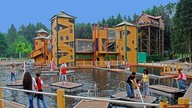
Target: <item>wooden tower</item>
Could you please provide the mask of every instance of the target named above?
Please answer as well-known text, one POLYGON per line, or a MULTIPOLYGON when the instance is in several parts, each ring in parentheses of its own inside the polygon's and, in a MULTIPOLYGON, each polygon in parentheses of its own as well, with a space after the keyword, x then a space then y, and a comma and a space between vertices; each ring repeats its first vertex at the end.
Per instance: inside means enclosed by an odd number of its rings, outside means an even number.
POLYGON ((155 17, 144 13, 137 19, 137 23, 136 21, 138 28, 138 34, 139 52, 146 52, 148 55, 153 54, 162 54, 162 53, 164 50, 164 28, 165 30, 164 22, 161 16, 157 16, 155 17))
POLYGON ((119 48, 119 56, 120 60, 125 61, 123 60, 127 60, 130 64, 137 64, 137 27, 134 25, 126 21, 124 21, 121 23, 116 25, 117 38, 119 39, 118 50, 119 48))
POLYGON ((36 37, 34 39, 34 50, 31 54, 30 52, 30 57, 33 58, 34 58, 36 64, 48 64, 51 60, 52 50, 51 45, 52 47, 51 42, 51 36, 48 36, 47 30, 46 32, 44 29, 39 29, 41 30, 36 31, 36 37))
POLYGON ((53 47, 52 54, 53 59, 55 64, 58 66, 64 62, 68 64, 70 66, 75 65, 74 60, 75 62, 75 57, 74 40, 74 31, 75 17, 68 14, 62 11, 58 14, 53 16, 51 19, 51 27, 52 43, 53 47))
POLYGON ((127 60, 132 64, 137 64, 137 28, 135 25, 131 24, 126 21, 123 21, 123 22, 115 26, 117 27, 113 28, 108 28, 108 26, 107 25, 95 24, 92 25, 92 37, 94 49, 94 55, 93 59, 96 61, 98 61, 101 63, 102 61, 106 61, 106 57, 108 61, 109 58, 112 64, 118 63, 116 62, 119 61, 123 61, 127 60))

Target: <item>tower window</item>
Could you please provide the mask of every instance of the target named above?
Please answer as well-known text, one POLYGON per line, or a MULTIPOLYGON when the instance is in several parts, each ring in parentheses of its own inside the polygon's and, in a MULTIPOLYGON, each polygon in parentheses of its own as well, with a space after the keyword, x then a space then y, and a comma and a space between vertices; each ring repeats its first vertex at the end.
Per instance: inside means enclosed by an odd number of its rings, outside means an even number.
POLYGON ((64 40, 63 36, 60 36, 60 40, 64 40))
POLYGON ((134 44, 134 40, 132 40, 132 44, 134 44))
POLYGON ((125 48, 122 47, 121 49, 123 50, 125 48))
POLYGON ((73 56, 71 54, 70 59, 73 60, 73 56))
POLYGON ((73 29, 70 29, 70 33, 73 33, 73 29))
POLYGON ((66 36, 66 40, 69 40, 69 36, 66 36))

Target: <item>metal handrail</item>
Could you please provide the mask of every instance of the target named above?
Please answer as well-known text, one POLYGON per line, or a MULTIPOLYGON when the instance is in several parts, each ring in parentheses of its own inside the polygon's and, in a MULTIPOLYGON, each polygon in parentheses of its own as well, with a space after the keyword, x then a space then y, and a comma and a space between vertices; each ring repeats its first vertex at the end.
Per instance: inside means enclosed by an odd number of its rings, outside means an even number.
POLYGON ((127 101, 117 100, 113 100, 109 98, 103 97, 86 97, 78 96, 68 95, 64 95, 65 97, 72 98, 85 99, 90 100, 103 101, 116 103, 129 104, 143 105, 148 106, 154 106, 159 107, 160 105, 159 104, 147 103, 135 102, 127 101))
MULTIPOLYGON (((65 97, 69 98, 84 99, 91 100, 104 101, 116 103, 129 104, 143 105, 148 106, 155 106, 159 107, 160 105, 159 104, 147 103, 133 102, 127 101, 117 100, 113 100, 109 98, 103 97, 86 97, 80 96, 66 95, 62 95, 65 97)), ((35 93, 43 94, 48 95, 56 96, 58 94, 53 93, 41 92, 30 90, 26 90, 13 88, 7 87, 0 87, 0 88, 4 89, 13 90, 26 92, 35 93)))

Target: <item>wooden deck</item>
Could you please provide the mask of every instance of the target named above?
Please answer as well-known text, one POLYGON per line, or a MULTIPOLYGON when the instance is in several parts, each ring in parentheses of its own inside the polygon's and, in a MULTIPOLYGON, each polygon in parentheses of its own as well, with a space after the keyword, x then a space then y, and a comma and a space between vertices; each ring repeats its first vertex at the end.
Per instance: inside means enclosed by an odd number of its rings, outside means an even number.
POLYGON ((82 99, 79 103, 74 106, 73 108, 108 108, 109 102, 103 101, 92 100, 88 100, 82 99))
POLYGON ((51 84, 51 87, 55 89, 62 88, 63 88, 67 91, 71 92, 75 92, 72 90, 82 86, 82 84, 78 83, 69 82, 65 81, 62 82, 58 82, 51 84))
POLYGON ((183 97, 186 98, 190 99, 189 100, 189 102, 192 102, 192 83, 191 83, 183 97))
POLYGON ((22 86, 22 80, 17 80, 8 84, 5 85, 7 86, 22 86))

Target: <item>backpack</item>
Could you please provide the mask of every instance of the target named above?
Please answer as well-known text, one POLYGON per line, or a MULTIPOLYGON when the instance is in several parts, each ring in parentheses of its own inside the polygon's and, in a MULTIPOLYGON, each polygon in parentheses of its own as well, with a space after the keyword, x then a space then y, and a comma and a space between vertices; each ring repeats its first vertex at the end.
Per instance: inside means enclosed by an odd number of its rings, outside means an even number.
POLYGON ((182 74, 182 80, 187 80, 187 78, 185 74, 183 72, 182 74))

